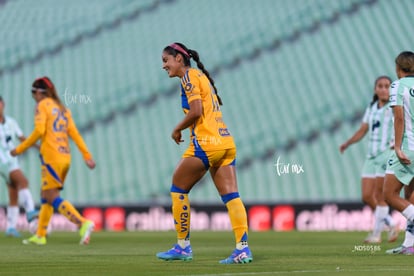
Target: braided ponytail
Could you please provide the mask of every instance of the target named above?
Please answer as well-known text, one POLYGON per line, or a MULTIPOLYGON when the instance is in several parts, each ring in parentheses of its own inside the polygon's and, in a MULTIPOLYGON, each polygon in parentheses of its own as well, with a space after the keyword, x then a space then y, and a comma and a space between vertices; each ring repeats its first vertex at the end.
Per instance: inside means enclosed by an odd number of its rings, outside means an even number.
POLYGON ((222 105, 223 104, 221 99, 218 94, 217 88, 215 87, 215 83, 214 81, 207 70, 206 70, 204 65, 200 60, 198 52, 197 52, 194 50, 188 49, 187 51, 190 56, 196 63, 198 68, 206 75, 214 89, 220 105, 222 105))

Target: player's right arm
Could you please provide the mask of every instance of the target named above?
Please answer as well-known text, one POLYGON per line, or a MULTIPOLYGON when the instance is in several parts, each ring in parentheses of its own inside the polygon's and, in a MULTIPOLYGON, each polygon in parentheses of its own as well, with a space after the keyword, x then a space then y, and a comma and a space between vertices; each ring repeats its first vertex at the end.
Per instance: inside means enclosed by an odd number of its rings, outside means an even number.
MULTIPOLYGON (((13 125, 14 131, 15 129, 15 134, 20 142, 23 142, 28 138, 24 136, 23 132, 20 127, 16 120, 12 119, 13 125)), ((34 144, 33 147, 37 148, 39 151, 40 147, 38 144, 37 144, 34 144)))
POLYGON ((185 140, 182 139, 181 131, 195 124, 201 116, 203 112, 203 109, 199 77, 196 70, 188 70, 185 77, 181 78, 181 85, 186 95, 188 106, 183 108, 187 110, 185 115, 183 119, 177 124, 173 130, 171 137, 178 145, 185 140))
POLYGON ((44 135, 46 126, 47 113, 47 109, 45 105, 40 102, 39 103, 36 108, 34 121, 35 127, 31 134, 18 146, 12 151, 12 155, 18 155, 22 153, 32 146, 44 135))
MULTIPOLYGON (((24 136, 20 136, 17 138, 21 141, 19 142, 24 142, 27 138, 23 135, 24 136)), ((40 150, 40 145, 36 143, 33 145, 31 146, 35 148, 38 150, 40 150)))
POLYGON ((171 135, 172 139, 178 144, 179 144, 184 141, 181 137, 181 131, 195 124, 195 122, 199 119, 202 114, 203 108, 201 99, 195 99, 189 103, 189 110, 186 114, 184 118, 177 124, 173 131, 171 135))
POLYGON ((392 82, 390 89, 390 95, 389 102, 390 100, 390 105, 393 109, 394 117, 394 149, 397 156, 402 164, 410 165, 411 161, 405 154, 402 150, 402 143, 404 132, 405 127, 404 116, 403 97, 401 93, 398 93, 400 84, 399 80, 392 82))
POLYGON ((341 145, 339 149, 342 154, 351 144, 352 144, 356 143, 362 139, 365 136, 369 129, 369 120, 371 109, 371 105, 366 108, 363 118, 362 117, 362 122, 359 129, 354 133, 354 135, 341 145))
POLYGON ((355 143, 359 141, 365 136, 368 131, 369 127, 368 123, 363 122, 362 124, 361 122, 360 128, 355 132, 353 136, 340 146, 340 152, 343 153, 350 145, 355 143))

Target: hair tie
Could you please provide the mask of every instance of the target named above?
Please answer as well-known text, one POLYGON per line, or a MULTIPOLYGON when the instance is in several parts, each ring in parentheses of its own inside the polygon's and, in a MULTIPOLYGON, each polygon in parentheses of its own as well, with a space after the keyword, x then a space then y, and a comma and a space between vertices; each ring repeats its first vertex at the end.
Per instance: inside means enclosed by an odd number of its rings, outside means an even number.
POLYGON ((179 45, 175 43, 172 44, 168 46, 170 46, 170 47, 183 54, 189 58, 190 58, 190 57, 189 53, 185 50, 179 45))
POLYGON ((52 88, 53 86, 51 82, 49 81, 47 77, 44 77, 42 78, 43 80, 46 84, 48 88, 52 88))
POLYGON ((45 75, 44 77, 40 77, 35 79, 35 81, 41 81, 41 80, 46 84, 47 88, 52 88, 53 86, 53 85, 45 75))

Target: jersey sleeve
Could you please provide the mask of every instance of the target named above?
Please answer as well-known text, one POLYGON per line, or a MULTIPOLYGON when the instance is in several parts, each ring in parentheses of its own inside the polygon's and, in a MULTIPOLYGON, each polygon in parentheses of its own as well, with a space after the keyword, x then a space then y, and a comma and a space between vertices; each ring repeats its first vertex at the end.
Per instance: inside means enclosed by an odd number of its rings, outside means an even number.
POLYGON ((390 106, 393 107, 398 105, 402 105, 402 95, 400 95, 398 94, 400 83, 398 80, 392 83, 390 87, 390 94, 389 98, 390 106))
POLYGON ((188 103, 189 103, 197 99, 201 99, 200 78, 199 80, 198 72, 195 70, 188 70, 184 77, 182 78, 181 83, 182 86, 186 95, 188 103))
POLYGON ((368 106, 365 111, 362 121, 362 123, 370 124, 369 123, 369 118, 371 106, 368 106))
POLYGON ((15 119, 11 118, 8 119, 11 120, 13 129, 14 130, 14 134, 18 137, 22 137, 23 136, 23 132, 15 119))
POLYGON ((82 154, 84 160, 88 160, 92 159, 92 156, 87 147, 87 146, 79 132, 73 119, 72 118, 71 113, 69 109, 67 109, 68 115, 67 113, 68 121, 68 128, 67 130, 70 137, 75 143, 79 150, 82 154))
POLYGON ((47 106, 41 102, 36 106, 34 123, 35 127, 31 134, 16 148, 16 153, 18 154, 22 153, 34 144, 44 135, 46 126, 47 114, 47 106))

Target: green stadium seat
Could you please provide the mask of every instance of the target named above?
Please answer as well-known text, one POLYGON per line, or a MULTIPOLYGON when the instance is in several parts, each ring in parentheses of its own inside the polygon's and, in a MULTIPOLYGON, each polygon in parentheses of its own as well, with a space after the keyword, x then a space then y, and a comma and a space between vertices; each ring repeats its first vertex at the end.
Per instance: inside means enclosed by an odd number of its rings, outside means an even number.
MULTIPOLYGON (((240 191, 245 202, 292 202, 360 200, 360 168, 364 159, 365 145, 362 141, 340 156, 338 146, 355 131, 360 124, 354 122, 355 115, 363 112, 373 94, 373 81, 378 75, 387 74, 395 78, 393 59, 403 46, 408 49, 413 45, 408 35, 410 23, 403 15, 411 5, 410 0, 401 0, 398 6, 386 1, 375 1, 367 6, 365 0, 336 1, 317 0, 313 1, 303 0, 289 1, 261 0, 259 5, 251 5, 249 0, 167 1, 148 0, 142 1, 117 0, 109 1, 72 1, 64 5, 51 0, 38 0, 35 5, 22 0, 7 1, 0 11, 0 37, 8 42, 0 44, 0 92, 7 101, 7 113, 17 118, 26 134, 32 130, 34 103, 28 91, 35 76, 49 75, 55 83, 63 101, 65 91, 92 98, 91 104, 68 104, 98 163, 97 169, 91 172, 85 166, 79 154, 75 152, 65 194, 76 204, 126 204, 147 203, 153 200, 168 200, 172 172, 186 146, 176 146, 170 138, 171 129, 182 118, 179 79, 169 79, 162 68, 161 55, 162 48, 174 41, 181 41, 200 52, 201 59, 208 70, 216 70, 213 75, 224 103, 223 110, 226 121, 238 144, 238 178, 240 191), (278 177, 274 164, 278 155, 287 162, 303 164, 305 171, 302 175, 289 174, 278 177), (185 11, 189 19, 183 23, 181 16, 170 17, 185 11), (46 4, 48 9, 41 21, 38 16, 46 4), (333 131, 329 128, 336 123, 340 126, 333 131), (351 13, 351 8, 357 6, 358 11, 351 13)), ((37 154, 31 151, 20 162, 30 181, 33 191, 39 190, 39 174, 37 154)), ((220 202, 216 191, 208 176, 190 197, 196 202, 220 202)), ((1 193, 0 202, 7 202, 6 193, 1 193)), ((183 132, 187 143, 189 132, 183 132)))

